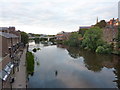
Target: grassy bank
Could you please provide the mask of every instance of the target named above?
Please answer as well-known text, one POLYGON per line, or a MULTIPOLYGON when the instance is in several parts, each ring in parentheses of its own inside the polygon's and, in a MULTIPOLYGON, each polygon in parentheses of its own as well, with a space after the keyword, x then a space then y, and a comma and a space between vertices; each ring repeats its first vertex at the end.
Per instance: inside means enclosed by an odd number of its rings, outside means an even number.
POLYGON ((26 55, 27 68, 27 72, 28 74, 32 74, 34 71, 34 56, 31 52, 27 52, 26 55))

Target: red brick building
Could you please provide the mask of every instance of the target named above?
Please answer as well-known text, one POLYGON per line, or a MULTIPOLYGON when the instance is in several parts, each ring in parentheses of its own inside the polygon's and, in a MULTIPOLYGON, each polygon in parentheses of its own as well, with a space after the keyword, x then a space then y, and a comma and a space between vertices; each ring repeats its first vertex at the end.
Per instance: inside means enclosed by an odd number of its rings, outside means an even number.
POLYGON ((19 49, 21 42, 21 38, 20 31, 16 31, 15 28, 16 27, 0 27, 0 78, 4 83, 5 85, 5 81, 6 82, 10 79, 8 79, 10 75, 14 65, 13 60, 14 57, 16 53, 19 49))

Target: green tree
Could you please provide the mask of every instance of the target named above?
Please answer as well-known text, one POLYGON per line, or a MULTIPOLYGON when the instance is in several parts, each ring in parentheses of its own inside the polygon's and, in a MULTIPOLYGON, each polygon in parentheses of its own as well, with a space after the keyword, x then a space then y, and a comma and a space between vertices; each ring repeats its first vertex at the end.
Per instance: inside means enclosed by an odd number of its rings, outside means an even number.
MULTIPOLYGON (((97 42, 101 41, 102 42, 101 36, 102 34, 102 30, 98 27, 92 27, 94 28, 90 28, 89 31, 88 29, 84 35, 82 43, 82 46, 94 51, 96 50, 96 49, 99 45, 99 43, 97 42)), ((102 44, 101 42, 100 44, 102 44)))
POLYGON ((96 26, 98 26, 100 28, 104 28, 107 24, 105 20, 102 20, 95 25, 96 26))
POLYGON ((88 29, 83 28, 78 30, 80 31, 78 33, 82 35, 82 37, 83 37, 85 33, 88 29))
POLYGON ((79 46, 81 42, 80 38, 82 38, 81 34, 76 33, 78 32, 75 32, 71 33, 71 34, 69 38, 70 39, 64 42, 64 43, 69 45, 70 46, 78 47, 79 46))
POLYGON ((105 44, 102 46, 98 46, 96 50, 97 53, 104 54, 111 54, 112 50, 111 46, 109 44, 105 44))
POLYGON ((24 45, 25 46, 28 42, 28 37, 27 33, 23 32, 21 32, 21 41, 24 45))

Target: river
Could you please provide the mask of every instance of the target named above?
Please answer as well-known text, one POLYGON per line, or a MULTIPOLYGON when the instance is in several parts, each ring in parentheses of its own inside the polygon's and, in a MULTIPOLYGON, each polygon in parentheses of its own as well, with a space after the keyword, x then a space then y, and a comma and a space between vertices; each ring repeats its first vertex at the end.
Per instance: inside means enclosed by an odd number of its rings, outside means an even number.
POLYGON ((28 84, 29 88, 120 88, 120 57, 113 55, 100 55, 90 51, 88 51, 81 49, 70 47, 59 45, 46 46, 42 44, 35 44, 32 40, 29 44, 29 51, 33 52, 32 51, 33 48, 38 48, 42 49, 34 53, 35 59, 34 71, 33 75, 29 75, 29 80, 28 84))

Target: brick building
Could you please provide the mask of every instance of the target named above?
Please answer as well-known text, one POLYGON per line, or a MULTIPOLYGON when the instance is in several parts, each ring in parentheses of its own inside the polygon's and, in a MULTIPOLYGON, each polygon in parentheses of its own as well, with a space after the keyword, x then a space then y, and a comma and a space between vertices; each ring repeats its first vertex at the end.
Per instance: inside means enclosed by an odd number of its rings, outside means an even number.
MULTIPOLYGON (((0 78, 3 82, 2 84, 4 84, 9 81, 8 77, 9 78, 14 66, 14 62, 13 60, 15 56, 15 55, 18 51, 21 44, 21 38, 20 31, 16 31, 15 28, 16 27, 0 27, 0 78)), ((3 86, 5 85, 1 85, 3 86)))

